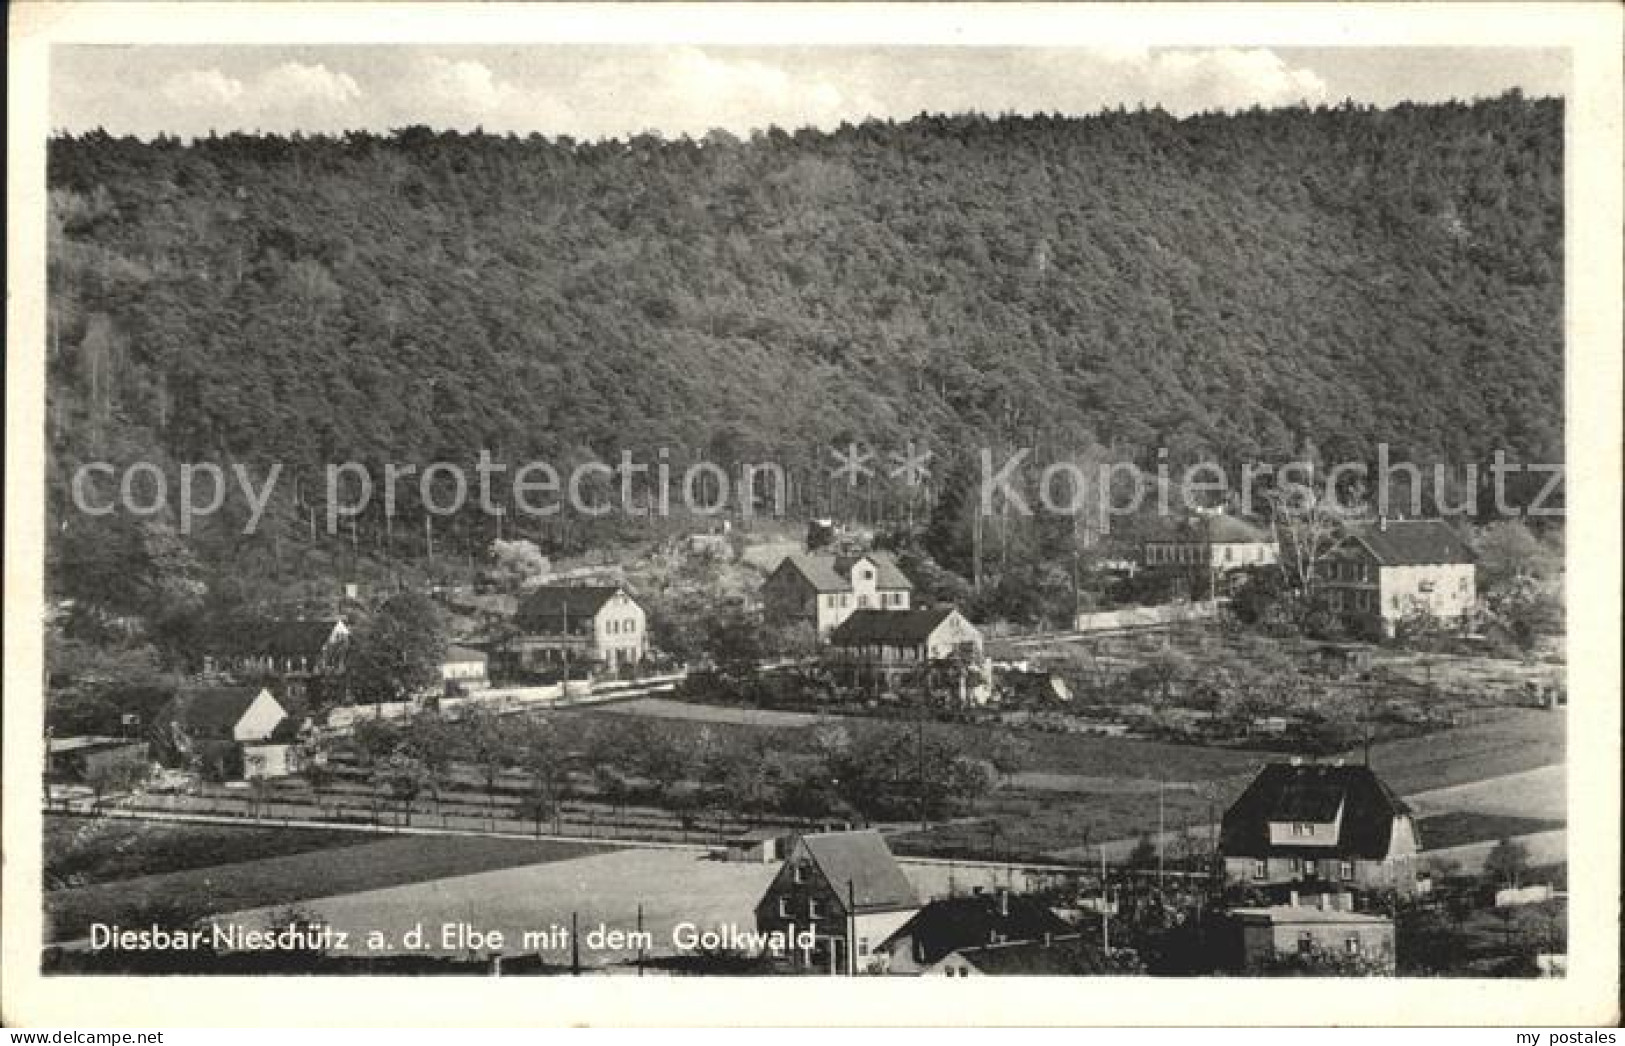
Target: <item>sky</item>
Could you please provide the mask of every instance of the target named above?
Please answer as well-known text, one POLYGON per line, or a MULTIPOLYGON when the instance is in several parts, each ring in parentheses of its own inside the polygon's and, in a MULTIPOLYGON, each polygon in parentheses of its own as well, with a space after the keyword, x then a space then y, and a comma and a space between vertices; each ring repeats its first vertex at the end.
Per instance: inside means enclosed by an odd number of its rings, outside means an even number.
POLYGON ((51 53, 50 122, 53 130, 193 136, 210 132, 383 130, 410 125, 596 139, 653 131, 669 137, 721 128, 739 134, 773 125, 788 129, 956 111, 1086 114, 1116 106, 1158 105, 1177 114, 1258 106, 1356 102, 1382 105, 1494 96, 1516 86, 1532 97, 1567 95, 1569 60, 1563 50, 1494 48, 1309 48, 757 47, 609 45, 127 46, 57 45, 51 53))

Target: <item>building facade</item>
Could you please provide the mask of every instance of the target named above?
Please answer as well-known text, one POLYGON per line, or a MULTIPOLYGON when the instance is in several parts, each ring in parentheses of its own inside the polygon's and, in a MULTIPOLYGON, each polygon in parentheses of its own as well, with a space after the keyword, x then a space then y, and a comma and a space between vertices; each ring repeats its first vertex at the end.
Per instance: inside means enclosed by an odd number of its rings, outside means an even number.
POLYGON ((319 676, 335 676, 343 672, 351 632, 343 620, 333 618, 309 620, 254 619, 221 623, 206 640, 202 668, 205 676, 228 676, 240 681, 271 678, 296 681, 319 676))
POLYGON ((784 931, 790 938, 811 929, 814 942, 812 949, 792 952, 784 957, 798 972, 840 974, 864 973, 877 964, 877 948, 921 908, 917 894, 878 832, 864 830, 803 835, 792 840, 784 863, 756 907, 757 929, 764 932, 784 931))
POLYGON ((1224 815, 1220 832, 1227 882, 1265 892, 1328 890, 1392 891, 1409 896, 1417 891, 1420 844, 1409 807, 1366 766, 1294 762, 1267 765, 1224 815))
POLYGON ((987 687, 989 674, 980 631, 952 606, 913 610, 855 610, 830 633, 827 660, 833 668, 854 684, 883 686, 921 677, 934 669, 953 670, 963 700, 976 700, 982 688, 987 687))
POLYGON ((1353 911, 1350 894, 1320 894, 1312 904, 1290 904, 1232 909, 1226 914, 1232 930, 1229 965, 1234 972, 1256 973, 1282 962, 1308 962, 1359 963, 1375 973, 1393 973, 1396 959, 1394 922, 1386 916, 1353 911))
POLYGON ((519 668, 532 671, 577 666, 614 672, 638 666, 648 654, 646 612, 624 586, 569 586, 549 585, 534 589, 521 600, 513 622, 518 635, 506 644, 505 649, 519 668))
POLYGON ((1422 614, 1448 624, 1460 623, 1476 605, 1476 558, 1463 538, 1441 520, 1381 520, 1346 525, 1337 544, 1315 567, 1317 580, 1331 610, 1370 634, 1392 636, 1404 619, 1422 614))
POLYGON ((808 623, 823 637, 859 609, 909 610, 913 586, 889 554, 876 552, 847 555, 795 553, 784 558, 762 585, 763 612, 768 621, 778 624, 808 623))
POLYGON ((1279 559, 1278 544, 1268 532, 1238 517, 1215 513, 1199 515, 1191 519, 1157 528, 1141 542, 1141 560, 1146 567, 1184 567, 1206 569, 1220 573, 1276 563, 1279 559))

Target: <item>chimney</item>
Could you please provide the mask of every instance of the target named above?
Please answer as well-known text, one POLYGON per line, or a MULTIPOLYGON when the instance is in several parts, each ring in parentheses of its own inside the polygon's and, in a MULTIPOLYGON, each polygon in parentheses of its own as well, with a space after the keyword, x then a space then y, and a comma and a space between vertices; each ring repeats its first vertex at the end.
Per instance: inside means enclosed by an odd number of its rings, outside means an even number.
POLYGON ((1388 517, 1385 515, 1379 515, 1378 520, 1378 528, 1379 532, 1386 532, 1388 528, 1388 517))

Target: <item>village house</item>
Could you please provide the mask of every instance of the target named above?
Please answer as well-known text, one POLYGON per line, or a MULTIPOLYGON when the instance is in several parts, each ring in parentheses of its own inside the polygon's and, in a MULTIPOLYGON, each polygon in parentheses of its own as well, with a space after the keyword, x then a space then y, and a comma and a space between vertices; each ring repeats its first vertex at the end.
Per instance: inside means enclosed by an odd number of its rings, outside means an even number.
POLYGON ((1178 566, 1200 568, 1220 573, 1279 562, 1278 545, 1269 533, 1240 518, 1221 513, 1205 513, 1186 520, 1159 525, 1144 537, 1141 544, 1142 562, 1148 567, 1178 566))
POLYGON ((534 589, 522 598, 513 622, 518 634, 504 646, 521 670, 538 671, 573 666, 601 668, 612 672, 637 666, 647 655, 646 612, 624 586, 618 585, 546 585, 534 589))
POLYGON ((1417 891, 1417 861, 1420 845, 1409 807, 1366 766, 1296 762, 1268 764, 1222 817, 1221 844, 1227 882, 1264 891, 1331 889, 1392 890, 1407 896, 1417 891))
POLYGON ((827 660, 835 670, 856 685, 874 687, 924 681, 921 673, 933 670, 953 670, 961 701, 985 702, 991 690, 991 667, 984 655, 980 631, 951 606, 911 610, 856 610, 830 633, 827 660))
POLYGON ((256 776, 279 776, 287 771, 288 752, 266 752, 266 747, 290 745, 287 711, 267 688, 255 686, 203 686, 183 689, 160 709, 151 726, 153 746, 160 759, 170 765, 193 765, 212 777, 227 778, 241 776, 252 762, 257 769, 256 776), (248 748, 256 748, 255 759, 244 761, 248 748))
POLYGON ((990 893, 982 892, 931 901, 877 946, 875 960, 885 972, 895 974, 917 974, 927 972, 957 951, 1014 943, 1045 942, 1073 933, 1073 928, 1040 900, 1001 889, 990 893))
POLYGON ((804 622, 813 626, 820 636, 826 635, 859 609, 908 610, 913 586, 888 553, 873 552, 838 555, 834 554, 794 553, 785 557, 762 585, 763 614, 771 623, 786 624, 804 622))
POLYGON ((441 665, 441 679, 448 694, 483 689, 489 685, 488 670, 488 656, 482 651, 451 644, 443 657, 441 665))
POLYGON ((342 619, 312 620, 249 619, 224 622, 205 639, 201 673, 206 677, 226 677, 236 681, 278 679, 293 691, 301 691, 310 680, 320 677, 336 677, 343 672, 350 631, 342 619))
POLYGON ((1282 961, 1336 960, 1367 964, 1373 973, 1393 973, 1396 959, 1394 922, 1386 916, 1354 911, 1350 893, 1321 893, 1306 905, 1294 893, 1287 904, 1230 909, 1225 920, 1229 925, 1226 966, 1233 972, 1256 973, 1282 961))
POLYGON ((1332 550, 1315 566, 1317 580, 1331 611, 1348 619, 1370 634, 1392 636, 1400 622, 1419 613, 1446 623, 1459 623, 1470 613, 1476 601, 1476 558, 1462 536, 1441 520, 1404 520, 1381 518, 1375 521, 1346 524, 1332 550))
POLYGON ((921 907, 917 894, 879 833, 869 830, 800 835, 790 844, 788 856, 755 909, 757 929, 764 932, 785 931, 790 937, 811 929, 815 944, 809 951, 792 951, 785 957, 798 971, 843 974, 866 972, 875 961, 874 949, 911 918, 921 907))

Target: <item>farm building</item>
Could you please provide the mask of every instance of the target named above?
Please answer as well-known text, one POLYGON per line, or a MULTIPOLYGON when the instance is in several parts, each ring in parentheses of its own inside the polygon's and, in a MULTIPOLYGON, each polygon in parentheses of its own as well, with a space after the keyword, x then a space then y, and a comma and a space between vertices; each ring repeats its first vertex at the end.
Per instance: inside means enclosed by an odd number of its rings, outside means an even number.
POLYGON ((1295 896, 1291 903, 1264 907, 1235 908, 1226 913, 1230 927, 1228 966, 1235 972, 1252 973, 1282 960, 1319 958, 1370 963, 1377 970, 1392 973, 1395 963, 1395 930, 1393 921, 1385 916, 1353 911, 1351 894, 1322 894, 1314 904, 1299 904, 1295 896))
POLYGON ((923 973, 960 949, 977 949, 992 945, 1039 941, 1072 933, 1072 927, 1039 900, 1002 889, 992 892, 933 900, 877 946, 876 959, 889 974, 923 973))

